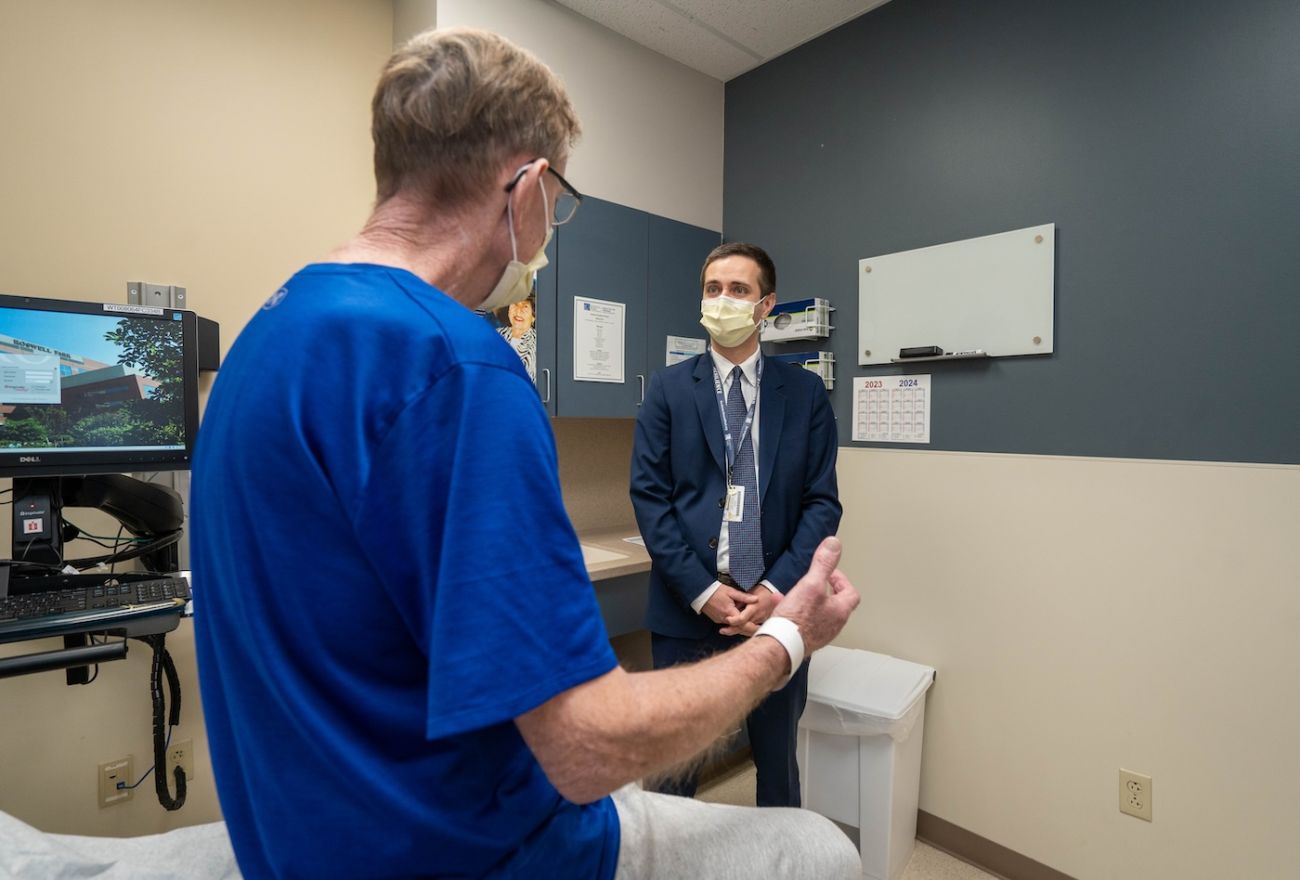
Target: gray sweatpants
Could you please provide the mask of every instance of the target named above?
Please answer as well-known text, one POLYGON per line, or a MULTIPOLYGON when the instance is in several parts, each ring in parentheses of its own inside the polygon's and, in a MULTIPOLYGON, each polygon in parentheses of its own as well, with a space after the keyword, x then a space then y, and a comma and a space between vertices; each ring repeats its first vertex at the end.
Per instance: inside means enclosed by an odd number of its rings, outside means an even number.
POLYGON ((754 880, 760 878, 796 880, 861 880, 862 870, 858 852, 848 837, 827 818, 803 809, 742 807, 709 803, 642 790, 633 783, 612 794, 621 826, 621 841, 615 880, 754 880))

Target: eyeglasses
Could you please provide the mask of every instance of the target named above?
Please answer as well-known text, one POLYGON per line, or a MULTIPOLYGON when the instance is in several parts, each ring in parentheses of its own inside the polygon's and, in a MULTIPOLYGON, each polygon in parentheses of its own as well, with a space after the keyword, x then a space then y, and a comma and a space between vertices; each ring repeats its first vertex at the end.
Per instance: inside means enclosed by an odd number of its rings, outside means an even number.
MULTIPOLYGON (((561 189, 552 208, 552 226, 560 226, 570 221, 575 214, 582 200, 583 196, 557 172, 548 165, 546 170, 553 175, 561 185, 561 189)), ((504 187, 507 193, 511 193, 532 163, 539 160, 534 160, 518 170, 513 179, 504 187)))

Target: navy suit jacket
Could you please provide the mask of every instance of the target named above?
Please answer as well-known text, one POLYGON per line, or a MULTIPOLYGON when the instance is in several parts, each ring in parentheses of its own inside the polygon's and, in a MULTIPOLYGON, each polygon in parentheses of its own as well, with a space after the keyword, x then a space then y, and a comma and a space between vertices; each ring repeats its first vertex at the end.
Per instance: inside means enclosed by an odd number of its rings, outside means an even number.
MULTIPOLYGON (((708 352, 653 374, 636 425, 629 491, 640 531, 652 560, 646 626, 651 632, 682 638, 702 638, 719 628, 710 620, 689 606, 717 577, 716 552, 726 491, 723 427, 715 390, 712 358, 708 352)), ((822 379, 801 367, 765 359, 759 394, 759 495, 765 578, 784 593, 807 571, 814 551, 824 538, 837 532, 842 510, 837 494, 836 467, 838 440, 834 417, 822 379)))

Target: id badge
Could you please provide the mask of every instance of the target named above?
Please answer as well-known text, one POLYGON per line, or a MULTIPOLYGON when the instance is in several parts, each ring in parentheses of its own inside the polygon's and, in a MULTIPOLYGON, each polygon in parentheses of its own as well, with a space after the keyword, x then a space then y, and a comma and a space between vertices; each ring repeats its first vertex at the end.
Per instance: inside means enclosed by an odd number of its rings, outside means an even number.
POLYGON ((739 522, 743 520, 745 486, 741 485, 732 485, 727 487, 727 495, 724 522, 739 522))

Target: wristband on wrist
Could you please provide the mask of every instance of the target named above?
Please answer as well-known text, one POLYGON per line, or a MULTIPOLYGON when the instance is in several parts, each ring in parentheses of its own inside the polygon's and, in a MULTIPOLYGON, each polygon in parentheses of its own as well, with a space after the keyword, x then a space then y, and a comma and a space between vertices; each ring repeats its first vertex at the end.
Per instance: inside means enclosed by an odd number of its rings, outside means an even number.
POLYGON ((805 645, 796 623, 788 618, 773 616, 763 623, 756 632, 754 636, 770 636, 780 643, 789 656, 791 667, 789 675, 785 676, 772 690, 781 690, 799 669, 804 659, 805 645))

